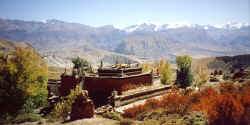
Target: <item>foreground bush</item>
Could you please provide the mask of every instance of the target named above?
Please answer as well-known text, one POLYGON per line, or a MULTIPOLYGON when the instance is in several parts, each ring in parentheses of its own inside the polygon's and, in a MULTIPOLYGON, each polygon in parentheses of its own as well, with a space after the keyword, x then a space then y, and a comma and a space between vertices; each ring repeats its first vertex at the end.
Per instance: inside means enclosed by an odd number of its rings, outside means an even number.
POLYGON ((173 89, 170 94, 164 95, 162 98, 158 99, 151 99, 147 100, 145 104, 141 105, 138 105, 133 107, 126 110, 124 110, 124 112, 123 116, 129 118, 133 118, 135 119, 139 116, 138 115, 146 111, 150 111, 154 110, 158 108, 163 108, 168 112, 173 113, 177 113, 183 115, 187 112, 190 106, 190 97, 187 95, 180 95, 177 90, 173 89))
POLYGON ((65 97, 59 102, 56 104, 50 115, 54 118, 57 119, 61 119, 65 120, 69 117, 72 107, 72 105, 77 97, 77 95, 78 95, 82 92, 82 88, 79 86, 75 87, 77 88, 71 90, 69 95, 65 97))
POLYGON ((209 123, 213 125, 236 125, 249 124, 250 122, 249 116, 250 116, 249 110, 250 102, 250 95, 249 91, 250 89, 244 89, 240 91, 239 92, 240 87, 235 85, 231 83, 223 83, 220 88, 219 93, 215 93, 208 95, 210 97, 206 98, 207 97, 203 96, 200 98, 200 102, 198 105, 194 105, 194 109, 199 110, 207 113, 209 119, 209 123))
POLYGON ((188 112, 196 111, 205 113, 207 118, 210 125, 246 125, 250 124, 250 83, 245 83, 243 86, 235 85, 232 83, 221 83, 220 89, 209 87, 199 92, 181 92, 177 90, 172 90, 172 93, 165 95, 160 99, 156 99, 148 100, 145 104, 136 106, 125 110, 123 116, 129 118, 144 120, 144 117, 146 117, 148 112, 154 111, 160 109, 165 112, 172 114, 176 113, 182 116, 186 116, 188 112))

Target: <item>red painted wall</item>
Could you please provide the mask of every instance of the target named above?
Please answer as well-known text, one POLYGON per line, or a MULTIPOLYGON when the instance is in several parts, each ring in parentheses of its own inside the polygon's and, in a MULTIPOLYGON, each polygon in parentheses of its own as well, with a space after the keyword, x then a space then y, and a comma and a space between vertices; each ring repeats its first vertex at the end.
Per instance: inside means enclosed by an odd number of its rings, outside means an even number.
MULTIPOLYGON (((120 94, 124 91, 131 89, 128 85, 132 85, 133 87, 138 86, 148 86, 152 85, 152 74, 150 73, 146 73, 148 74, 143 74, 121 78, 117 77, 112 78, 108 77, 94 77, 86 76, 84 79, 83 88, 86 90, 88 90, 89 96, 93 101, 94 101, 95 105, 99 106, 107 103, 107 99, 111 94, 114 90, 118 91, 118 94, 120 94)), ((73 76, 64 76, 61 78, 61 82, 60 91, 61 95, 64 96, 68 95, 70 93, 70 89, 73 89, 80 81, 73 76)))

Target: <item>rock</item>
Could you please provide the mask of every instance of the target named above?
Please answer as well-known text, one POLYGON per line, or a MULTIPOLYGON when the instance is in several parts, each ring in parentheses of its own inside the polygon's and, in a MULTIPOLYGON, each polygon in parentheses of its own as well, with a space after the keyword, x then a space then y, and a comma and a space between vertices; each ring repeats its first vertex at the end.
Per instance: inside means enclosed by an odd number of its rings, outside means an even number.
POLYGON ((104 105, 104 106, 97 108, 95 111, 96 114, 101 114, 109 112, 114 112, 114 108, 110 105, 104 105))

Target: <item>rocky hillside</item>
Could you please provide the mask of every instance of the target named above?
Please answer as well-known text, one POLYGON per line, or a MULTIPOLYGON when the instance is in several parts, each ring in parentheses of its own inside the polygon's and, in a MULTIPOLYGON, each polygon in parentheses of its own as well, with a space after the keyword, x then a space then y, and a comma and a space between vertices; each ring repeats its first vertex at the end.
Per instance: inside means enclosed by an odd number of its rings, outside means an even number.
MULTIPOLYGON (((84 51, 85 50, 71 48, 67 47, 64 47, 64 45, 58 45, 58 47, 62 50, 58 51, 40 51, 40 54, 42 58, 46 59, 50 67, 51 66, 66 68, 64 67, 69 68, 73 66, 72 61, 71 61, 73 57, 79 56, 88 60, 94 66, 100 65, 99 64, 101 60, 105 62, 104 64, 112 64, 116 62, 116 61, 129 62, 133 63, 138 62, 140 63, 142 61, 136 57, 132 56, 128 56, 123 54, 116 53, 103 50, 101 50, 93 48, 88 48, 88 50, 84 51)), ((8 40, 6 40, 2 38, 0 38, 0 50, 5 51, 12 51, 16 48, 18 47, 25 48, 30 47, 28 48, 33 48, 30 44, 23 42, 19 42, 8 40)))
POLYGON ((54 60, 53 65, 62 65, 55 62, 65 62, 64 66, 69 65, 66 60, 74 56, 80 55, 90 61, 96 64, 100 62, 100 60, 105 60, 109 61, 114 58, 125 58, 124 55, 131 55, 135 57, 146 57, 150 59, 166 58, 173 59, 179 55, 190 55, 195 58, 217 56, 229 56, 243 54, 250 54, 250 36, 249 34, 250 28, 249 24, 233 23, 229 23, 221 25, 208 25, 186 24, 166 24, 158 25, 151 23, 143 23, 129 26, 123 29, 119 29, 110 25, 99 27, 94 27, 86 25, 66 22, 58 20, 30 21, 0 19, 0 37, 10 40, 19 41, 24 41, 30 44, 37 49, 41 53, 47 55, 49 60, 54 60))
POLYGON ((2 38, 0 38, 0 50, 3 51, 12 51, 17 48, 23 48, 32 47, 32 46, 26 43, 22 42, 17 42, 6 40, 2 38))
POLYGON ((229 72, 233 69, 237 69, 250 67, 250 54, 245 54, 247 55, 230 56, 215 57, 199 59, 195 60, 194 61, 195 64, 207 64, 209 68, 209 69, 213 70, 217 69, 221 69, 221 70, 229 72))

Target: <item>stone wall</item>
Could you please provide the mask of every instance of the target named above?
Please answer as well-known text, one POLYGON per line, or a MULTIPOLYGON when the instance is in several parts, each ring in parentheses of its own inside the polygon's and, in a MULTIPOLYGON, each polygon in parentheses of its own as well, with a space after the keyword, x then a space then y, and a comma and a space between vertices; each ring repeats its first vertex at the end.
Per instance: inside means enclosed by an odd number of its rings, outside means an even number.
POLYGON ((146 99, 161 95, 165 94, 170 92, 171 86, 165 86, 151 90, 143 91, 135 93, 128 95, 117 95, 116 92, 113 92, 113 94, 111 98, 112 99, 111 101, 113 106, 116 107, 117 107, 129 104, 137 101, 146 99))

